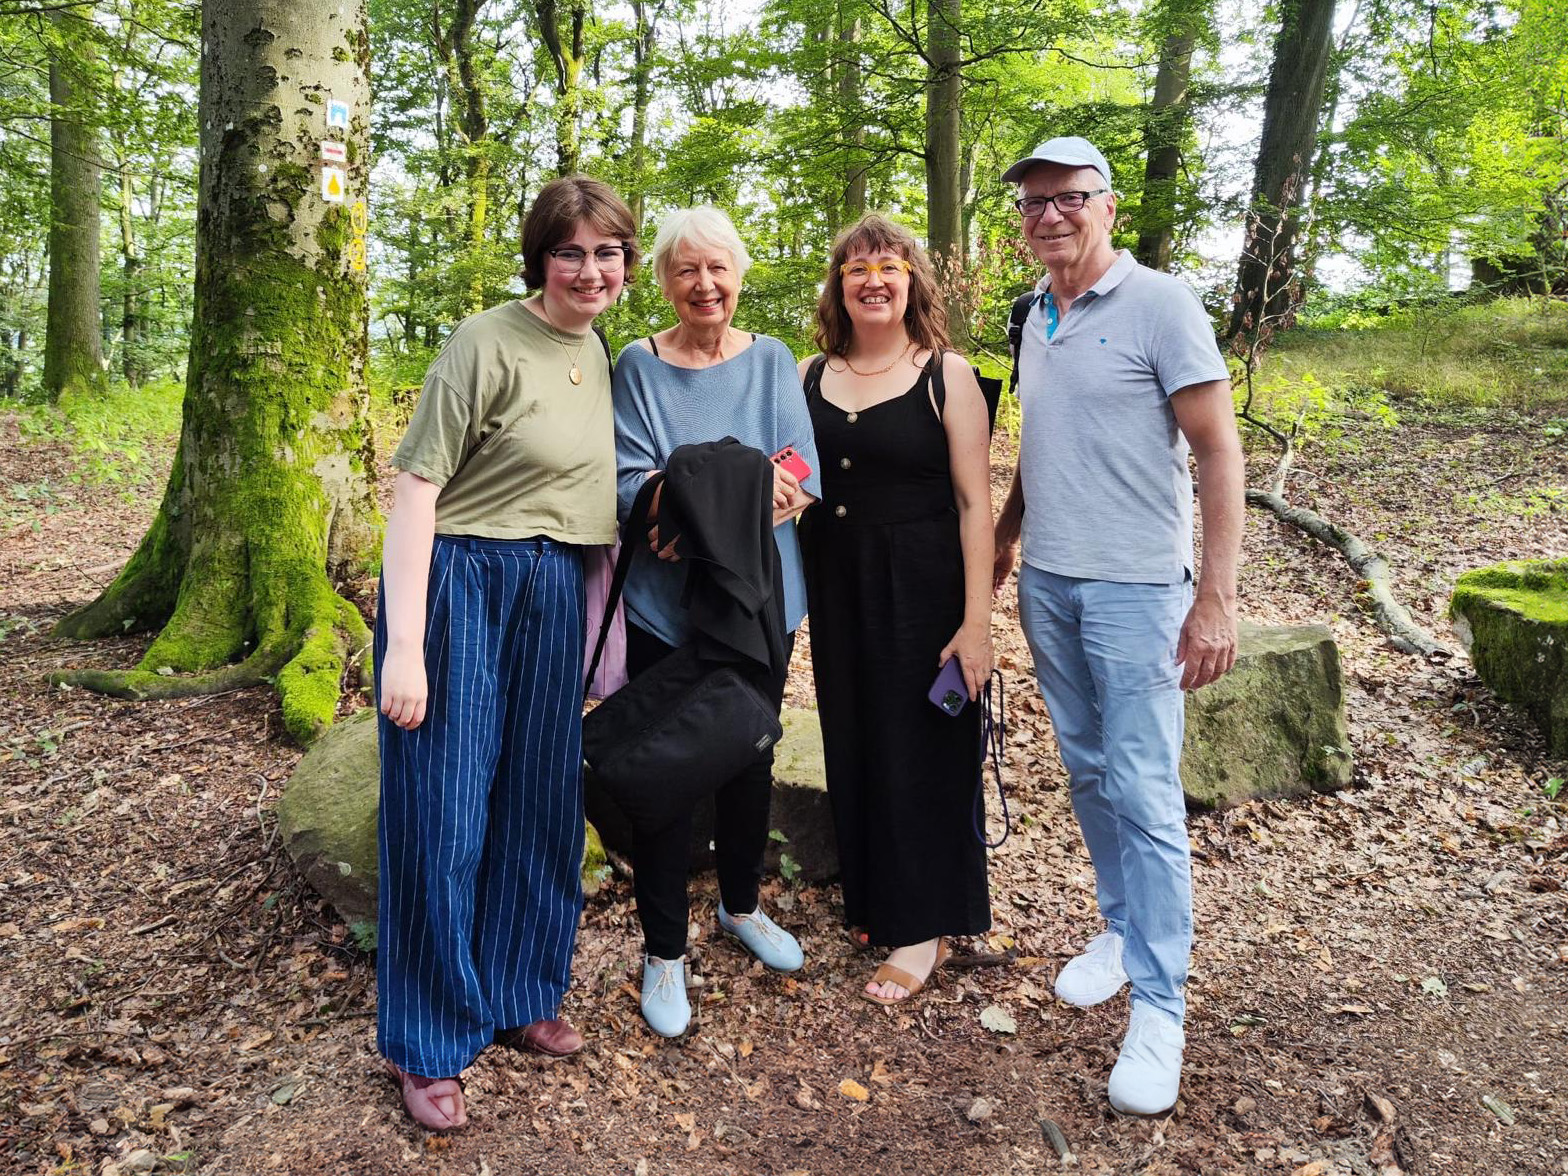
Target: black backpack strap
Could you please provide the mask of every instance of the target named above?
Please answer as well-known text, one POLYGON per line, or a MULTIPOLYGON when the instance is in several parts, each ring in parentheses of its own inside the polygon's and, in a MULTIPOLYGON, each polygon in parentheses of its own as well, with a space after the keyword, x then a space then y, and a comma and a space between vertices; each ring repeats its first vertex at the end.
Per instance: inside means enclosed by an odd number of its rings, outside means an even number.
POLYGON ((610 630, 616 607, 620 600, 639 540, 635 539, 646 527, 654 496, 665 475, 661 470, 650 475, 639 489, 622 530, 620 547, 595 648, 584 683, 584 693, 586 697, 599 665, 610 630))
POLYGON ((601 342, 606 358, 608 364, 613 376, 614 366, 614 360, 611 351, 611 347, 605 331, 599 325, 594 324, 591 329, 601 342))
POLYGON ((819 354, 812 359, 808 367, 803 382, 803 389, 808 401, 814 395, 819 395, 822 374, 827 362, 827 355, 819 354))
POLYGON ((1037 291, 1029 291, 1015 299, 1010 312, 1007 332, 1010 352, 1013 360, 1013 365, 1008 387, 1010 392, 1016 394, 1019 377, 1019 360, 1021 349, 1021 342, 1025 325, 1040 295, 1037 291))

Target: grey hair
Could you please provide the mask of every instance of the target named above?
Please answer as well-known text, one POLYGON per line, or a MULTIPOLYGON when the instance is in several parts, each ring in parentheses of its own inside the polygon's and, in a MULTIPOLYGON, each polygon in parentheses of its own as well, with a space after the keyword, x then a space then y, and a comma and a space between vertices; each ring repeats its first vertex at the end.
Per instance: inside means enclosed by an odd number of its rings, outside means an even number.
POLYGON ((673 256, 685 245, 697 245, 722 250, 730 254, 739 279, 751 268, 752 260, 730 217, 717 207, 705 205, 692 208, 674 210, 666 215, 659 227, 651 254, 650 262, 655 280, 661 288, 665 286, 673 256))

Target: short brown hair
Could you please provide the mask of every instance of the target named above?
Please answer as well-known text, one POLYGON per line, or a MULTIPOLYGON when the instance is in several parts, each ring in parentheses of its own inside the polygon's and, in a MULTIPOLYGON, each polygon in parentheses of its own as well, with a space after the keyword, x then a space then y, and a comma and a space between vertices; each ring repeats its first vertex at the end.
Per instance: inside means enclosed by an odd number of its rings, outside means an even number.
POLYGON ((522 276, 527 289, 536 290, 544 286, 548 250, 570 239, 575 233, 580 222, 586 221, 605 235, 619 238, 626 248, 626 281, 632 281, 632 272, 640 257, 635 235, 636 227, 630 210, 609 184, 579 174, 553 179, 541 189, 525 216, 521 237, 523 260, 522 276))
POLYGON ((893 252, 910 263, 910 287, 903 325, 916 347, 939 355, 950 347, 947 314, 934 269, 927 255, 909 231, 878 212, 866 214, 839 234, 833 245, 823 288, 818 302, 815 341, 825 355, 841 356, 847 353, 854 329, 843 303, 843 281, 840 268, 852 253, 893 252))

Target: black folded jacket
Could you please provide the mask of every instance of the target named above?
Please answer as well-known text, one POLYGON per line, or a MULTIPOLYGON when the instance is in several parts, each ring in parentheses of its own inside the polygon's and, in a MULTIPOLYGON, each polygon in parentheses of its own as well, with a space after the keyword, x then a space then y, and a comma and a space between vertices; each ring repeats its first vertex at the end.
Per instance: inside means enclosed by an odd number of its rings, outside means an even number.
POLYGON ((715 441, 677 447, 667 462, 659 509, 660 533, 677 536, 676 552, 688 564, 682 602, 698 635, 698 653, 713 660, 747 659, 771 675, 784 673, 785 630, 782 579, 772 523, 773 466, 768 456, 729 437, 715 441))

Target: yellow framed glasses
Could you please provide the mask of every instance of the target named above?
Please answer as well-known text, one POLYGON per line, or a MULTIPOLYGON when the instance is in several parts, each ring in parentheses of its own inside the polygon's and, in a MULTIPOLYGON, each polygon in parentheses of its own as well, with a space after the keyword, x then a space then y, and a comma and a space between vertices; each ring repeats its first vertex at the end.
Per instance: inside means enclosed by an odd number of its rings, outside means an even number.
POLYGON ((893 278, 900 274, 908 274, 912 268, 910 263, 903 259, 891 259, 876 263, 869 263, 861 261, 849 262, 838 267, 842 277, 847 279, 866 280, 874 273, 885 281, 893 278))

